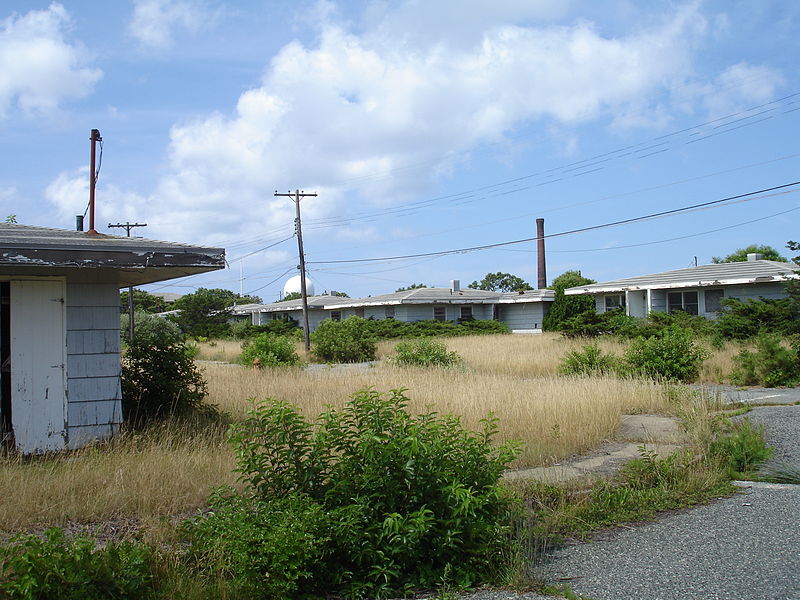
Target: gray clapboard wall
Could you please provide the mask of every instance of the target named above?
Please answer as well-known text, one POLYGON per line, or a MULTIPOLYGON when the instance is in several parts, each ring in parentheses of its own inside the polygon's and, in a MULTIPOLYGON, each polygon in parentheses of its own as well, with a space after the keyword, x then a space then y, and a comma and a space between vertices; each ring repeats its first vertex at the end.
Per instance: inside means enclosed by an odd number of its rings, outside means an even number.
POLYGON ((67 386, 68 402, 67 406, 68 440, 70 447, 78 447, 96 439, 110 437, 118 432, 122 417, 120 370, 119 290, 117 285, 112 283, 68 283, 66 296, 67 306, 67 386))

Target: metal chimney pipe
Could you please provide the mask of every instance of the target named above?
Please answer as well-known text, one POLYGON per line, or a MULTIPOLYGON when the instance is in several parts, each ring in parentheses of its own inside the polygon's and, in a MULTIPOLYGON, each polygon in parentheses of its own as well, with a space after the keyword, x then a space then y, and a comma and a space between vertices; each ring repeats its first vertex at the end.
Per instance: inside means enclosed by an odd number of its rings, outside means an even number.
POLYGON ((97 178, 96 167, 96 143, 102 140, 99 130, 92 128, 90 140, 90 181, 89 216, 89 234, 97 234, 95 227, 95 190, 97 178))
POLYGON ((76 215, 76 231, 82 232, 84 229, 84 215, 76 215))
POLYGON ((544 232, 544 218, 536 218, 537 234, 537 255, 538 277, 538 289, 545 289, 547 286, 544 232))

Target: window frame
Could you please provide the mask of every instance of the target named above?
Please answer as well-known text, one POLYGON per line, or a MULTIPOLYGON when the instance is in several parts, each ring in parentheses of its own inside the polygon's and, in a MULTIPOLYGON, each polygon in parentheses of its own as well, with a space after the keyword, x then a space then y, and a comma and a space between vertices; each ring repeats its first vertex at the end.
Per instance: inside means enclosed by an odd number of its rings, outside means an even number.
POLYGON ((440 305, 433 305, 433 320, 443 322, 447 321, 446 306, 440 305), (441 313, 438 316, 437 313, 441 313))

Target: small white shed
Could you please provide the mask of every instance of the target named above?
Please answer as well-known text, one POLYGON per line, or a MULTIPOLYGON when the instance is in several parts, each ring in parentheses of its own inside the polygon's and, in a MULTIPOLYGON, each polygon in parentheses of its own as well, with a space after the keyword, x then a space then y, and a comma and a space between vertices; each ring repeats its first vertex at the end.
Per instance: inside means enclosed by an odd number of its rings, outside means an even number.
POLYGON ((79 447, 93 440, 115 435, 122 421, 120 375, 119 289, 224 268, 225 250, 166 242, 12 224, 0 224, 0 429, 3 446, 27 454, 79 447))

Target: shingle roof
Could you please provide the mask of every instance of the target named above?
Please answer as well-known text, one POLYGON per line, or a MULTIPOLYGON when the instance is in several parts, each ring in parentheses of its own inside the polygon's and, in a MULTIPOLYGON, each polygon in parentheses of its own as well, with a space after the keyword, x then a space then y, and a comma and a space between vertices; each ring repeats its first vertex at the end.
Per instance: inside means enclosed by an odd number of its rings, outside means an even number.
POLYGON ((712 264, 622 279, 575 287, 565 290, 565 294, 569 295, 589 293, 599 293, 643 289, 676 288, 778 282, 797 277, 796 271, 797 267, 791 263, 763 260, 741 262, 712 264))
POLYGON ((225 249, 191 245, 133 237, 125 237, 15 224, 0 223, 0 267, 14 270, 39 268, 62 269, 89 268, 119 271, 121 283, 136 285, 225 268, 225 249))

